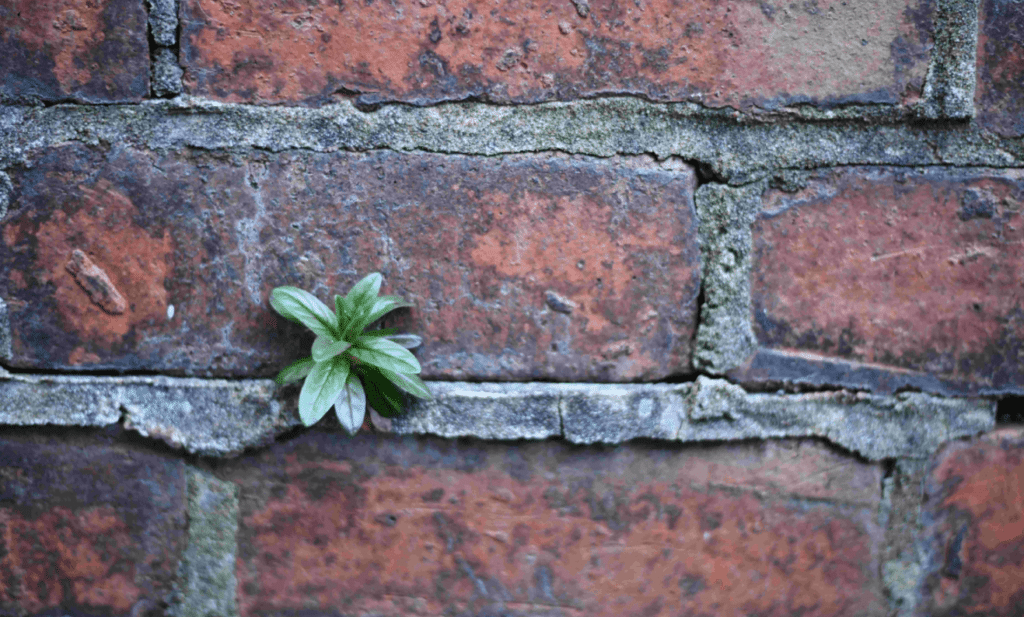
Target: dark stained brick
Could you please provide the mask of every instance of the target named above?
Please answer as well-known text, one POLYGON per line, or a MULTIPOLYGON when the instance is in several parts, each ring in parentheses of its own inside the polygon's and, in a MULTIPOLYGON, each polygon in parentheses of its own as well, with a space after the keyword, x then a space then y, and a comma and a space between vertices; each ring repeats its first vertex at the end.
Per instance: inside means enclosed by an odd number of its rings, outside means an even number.
POLYGON ((924 511, 926 525, 924 538, 931 560, 924 582, 921 614, 942 615, 984 615, 994 617, 1020 615, 1024 602, 1024 496, 1024 431, 1018 427, 999 430, 972 441, 950 443, 938 456, 927 484, 924 511))
POLYGON ((746 381, 825 379, 833 384, 891 390, 908 385, 943 392, 1019 392, 1024 390, 1024 281, 1024 174, 1017 170, 937 170, 923 172, 873 168, 851 168, 817 173, 805 188, 793 194, 770 189, 763 197, 763 209, 754 227, 754 263, 751 277, 755 332, 763 348, 775 354, 753 360, 735 375, 746 381), (822 365, 837 360, 828 371, 822 365))
POLYGON ((0 237, 0 296, 8 303, 13 335, 13 365, 24 368, 135 369, 266 377, 307 353, 311 340, 302 328, 276 317, 266 301, 273 287, 290 284, 312 290, 326 302, 371 270, 384 273, 387 293, 398 293, 416 304, 393 319, 395 327, 421 335, 426 343, 418 353, 427 376, 491 379, 555 378, 569 380, 654 379, 689 371, 700 276, 693 197, 695 175, 689 167, 665 169, 646 159, 593 159, 546 156, 483 158, 415 154, 263 154, 155 153, 122 148, 107 151, 69 145, 42 153, 29 169, 13 169, 14 197, 0 237), (85 254, 110 284, 95 289, 72 276, 75 250, 85 254), (128 307, 118 313, 115 292, 128 307), (571 308, 551 307, 552 296, 571 308))
POLYGON ((692 448, 658 448, 639 445, 583 449, 560 443, 492 444, 363 435, 352 439, 312 431, 255 456, 229 463, 220 473, 240 486, 238 573, 240 615, 445 615, 819 615, 826 616, 884 614, 875 553, 880 536, 876 523, 881 469, 809 441, 692 448))
POLYGON ((142 616, 157 611, 171 589, 184 542, 186 496, 183 464, 159 455, 142 453, 127 447, 84 442, 71 437, 30 437, 22 436, 0 438, 0 615, 71 614, 142 616))
POLYGON ((26 103, 70 101, 100 103, 138 101, 147 95, 149 88, 149 49, 147 37, 147 16, 142 0, 8 0, 0 4, 0 102, 26 103))
POLYGON ((1015 0, 984 0, 981 7, 979 33, 976 103, 979 120, 983 125, 1003 135, 1012 137, 1024 135, 1024 4, 1015 0))
POLYGON ((932 35, 933 3, 929 0, 847 2, 843 0, 735 2, 654 0, 523 0, 494 4, 479 0, 421 1, 398 4, 372 1, 286 2, 183 0, 182 45, 186 92, 227 101, 266 103, 327 100, 334 94, 362 93, 365 102, 395 100, 419 104, 474 98, 503 102, 566 100, 603 94, 634 94, 657 100, 689 100, 714 106, 761 107, 808 103, 825 105, 854 102, 901 104, 917 99, 927 67, 932 35))

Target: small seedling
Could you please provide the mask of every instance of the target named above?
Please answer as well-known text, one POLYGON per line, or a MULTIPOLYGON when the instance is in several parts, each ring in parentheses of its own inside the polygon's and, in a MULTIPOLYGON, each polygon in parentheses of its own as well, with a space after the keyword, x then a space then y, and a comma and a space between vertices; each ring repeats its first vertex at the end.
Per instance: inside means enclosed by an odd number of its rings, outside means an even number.
POLYGON ((346 296, 334 295, 335 311, 331 310, 313 295, 301 289, 286 286, 275 288, 271 294, 271 305, 282 317, 306 326, 316 334, 310 356, 290 364, 276 376, 277 383, 285 384, 305 378, 299 397, 299 414, 303 423, 308 427, 320 420, 333 405, 341 423, 352 435, 362 426, 367 403, 382 416, 393 417, 402 411, 403 391, 423 399, 432 399, 430 392, 418 375, 422 367, 409 350, 422 344, 419 336, 407 334, 395 334, 391 328, 366 329, 392 310, 413 305, 396 296, 378 296, 383 277, 373 272, 355 284, 346 296))

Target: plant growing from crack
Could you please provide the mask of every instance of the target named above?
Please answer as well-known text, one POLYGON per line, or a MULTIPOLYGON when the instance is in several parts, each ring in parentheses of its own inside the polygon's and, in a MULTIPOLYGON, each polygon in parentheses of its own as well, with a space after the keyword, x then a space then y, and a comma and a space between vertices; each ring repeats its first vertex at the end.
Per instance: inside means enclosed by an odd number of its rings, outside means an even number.
POLYGON ((277 383, 284 384, 305 379, 299 397, 299 415, 305 426, 315 425, 333 405, 341 424, 353 435, 362 424, 368 404, 382 416, 392 417, 402 412, 403 391, 423 399, 433 399, 428 389, 418 376, 422 367, 409 350, 422 344, 421 337, 409 334, 397 334, 390 328, 366 329, 392 310, 413 305, 396 296, 378 296, 383 277, 378 273, 371 273, 355 284, 345 296, 334 295, 335 311, 331 310, 312 294, 296 287, 277 287, 272 291, 270 301, 273 308, 286 319, 304 325, 316 334, 310 356, 290 364, 276 376, 277 383))

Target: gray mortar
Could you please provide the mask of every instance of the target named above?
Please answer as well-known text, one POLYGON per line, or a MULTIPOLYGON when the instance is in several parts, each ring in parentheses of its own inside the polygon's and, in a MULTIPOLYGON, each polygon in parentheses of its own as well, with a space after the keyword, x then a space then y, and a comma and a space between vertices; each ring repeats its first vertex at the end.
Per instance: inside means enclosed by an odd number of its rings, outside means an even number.
POLYGON ((4 300, 0 297, 0 359, 8 361, 12 358, 12 335, 10 325, 9 313, 7 305, 4 300))
POLYGON ((151 77, 151 88, 154 96, 162 97, 176 95, 182 93, 182 82, 183 70, 178 64, 176 53, 171 49, 159 48, 154 51, 152 58, 151 77))
POLYGON ((317 108, 228 105, 183 96, 172 100, 154 100, 138 105, 22 107, 0 110, 0 168, 30 162, 33 151, 75 140, 88 144, 121 143, 150 148, 235 149, 249 147, 278 151, 303 148, 316 151, 391 149, 484 155, 554 151, 607 157, 619 154, 652 154, 662 159, 672 156, 706 163, 715 174, 736 185, 769 176, 774 170, 857 164, 914 166, 942 164, 1003 167, 1024 165, 1017 141, 1000 138, 970 124, 943 126, 897 125, 850 120, 817 123, 765 122, 691 104, 655 104, 632 98, 610 98, 526 106, 496 106, 477 103, 457 103, 425 108, 389 104, 374 112, 360 112, 349 101, 317 108))
POLYGON ((884 480, 879 524, 886 529, 885 541, 881 547, 880 559, 882 579, 889 596, 892 614, 898 617, 909 617, 915 614, 924 575, 923 561, 924 555, 918 539, 922 528, 921 509, 924 498, 924 482, 929 461, 917 459, 904 459, 896 462, 893 473, 884 480))
POLYGON ((698 215, 702 258, 702 281, 704 297, 696 339, 693 364, 697 370, 720 375, 738 366, 757 350, 757 342, 751 326, 751 307, 750 274, 752 259, 752 245, 751 228, 759 208, 762 195, 768 184, 763 181, 739 188, 709 184, 700 187, 695 194, 695 202, 698 215))
POLYGON ((178 12, 177 0, 146 0, 149 12, 149 28, 155 44, 162 47, 172 47, 177 44, 178 12))
POLYGON ((105 426, 123 421, 125 427, 195 454, 221 456, 237 454, 248 448, 271 443, 276 436, 299 424, 294 411, 275 397, 276 385, 270 380, 235 381, 150 377, 43 376, 6 373, 0 376, 0 425, 47 425, 105 426))
MULTIPOLYGON (((561 436, 574 443, 618 443, 637 438, 698 442, 791 437, 821 437, 872 460, 902 457, 919 458, 930 456, 943 442, 993 429, 996 403, 982 399, 945 399, 922 394, 887 396, 849 393, 844 391, 794 395, 749 393, 726 381, 701 376, 692 384, 545 384, 431 382, 435 401, 412 403, 404 416, 388 420, 372 414, 377 430, 399 433, 494 439, 540 439, 561 436)), ((45 424, 103 426, 122 420, 125 427, 204 456, 229 456, 271 442, 279 433, 300 425, 294 408, 268 380, 228 381, 157 377, 90 377, 14 375, 0 372, 0 424, 17 425, 45 424)))
POLYGON ((472 384, 457 382, 434 382, 429 385, 434 401, 417 400, 411 403, 407 413, 395 418, 383 418, 375 413, 370 415, 377 430, 404 434, 433 434, 451 438, 469 436, 487 439, 542 439, 559 435, 561 431, 557 392, 546 384, 472 384))
POLYGON ((239 508, 237 486, 190 468, 188 472, 188 540, 178 571, 178 578, 171 596, 167 613, 171 617, 235 617, 239 614, 236 593, 237 582, 235 573, 239 508))
POLYGON ((978 41, 978 22, 979 0, 937 0, 935 20, 935 41, 920 103, 917 111, 921 117, 931 119, 951 118, 968 119, 975 115, 974 104, 976 81, 976 57, 978 41))
POLYGON ((11 204, 13 190, 13 186, 10 177, 2 171, 0 171, 0 220, 2 220, 6 215, 11 204))

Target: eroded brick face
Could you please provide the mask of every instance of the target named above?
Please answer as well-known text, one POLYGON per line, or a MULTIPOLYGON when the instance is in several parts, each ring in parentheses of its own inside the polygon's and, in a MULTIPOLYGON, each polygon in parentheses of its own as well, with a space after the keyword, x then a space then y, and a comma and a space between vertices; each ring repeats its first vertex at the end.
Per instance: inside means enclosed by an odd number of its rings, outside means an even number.
POLYGON ((708 0, 681 3, 670 0, 523 0, 495 4, 478 0, 422 0, 397 4, 379 1, 282 2, 187 0, 183 1, 182 44, 186 91, 227 101, 267 103, 326 100, 333 94, 361 93, 368 101, 395 100, 421 104, 478 97, 501 102, 531 102, 609 94, 635 94, 658 100, 690 100, 715 106, 770 107, 794 103, 833 104, 847 102, 904 103, 916 99, 925 74, 932 36, 933 2, 916 0, 853 2, 841 1, 733 3, 708 0))
POLYGON ((447 615, 578 615, 881 615, 883 603, 874 556, 879 535, 876 525, 880 469, 810 442, 677 449, 636 446, 579 449, 555 442, 510 445, 363 436, 349 440, 322 433, 308 434, 223 469, 224 476, 240 484, 238 580, 240 614, 246 617, 273 614, 447 615))
POLYGON ((1024 429, 1008 428, 984 436, 971 442, 952 442, 940 453, 929 478, 924 509, 926 541, 932 559, 923 584, 924 614, 973 614, 999 616, 1019 615, 1024 602, 1024 506, 1024 429))
POLYGON ((146 615, 158 610, 172 587, 179 556, 184 547, 185 499, 182 463, 123 447, 81 442, 73 437, 7 437, 0 439, 0 612, 6 615, 59 614, 146 615))
POLYGON ((788 378, 820 370, 810 359, 801 370, 802 354, 854 362, 881 370, 867 385, 885 390, 887 373, 898 376, 907 370, 923 375, 921 387, 950 391, 1019 391, 1023 388, 1024 292, 1024 220, 1024 174, 1016 170, 911 171, 873 168, 850 168, 815 174, 805 189, 792 194, 770 189, 763 197, 763 208, 754 227, 754 265, 751 277, 755 333, 764 348, 792 355, 788 366, 762 364, 745 375, 751 379, 770 379, 789 371, 788 378))
POLYGON ((302 328, 277 317, 266 300, 274 286, 293 285, 311 290, 327 302, 371 270, 385 274, 385 293, 398 293, 416 305, 397 314, 388 324, 424 337, 419 355, 426 376, 492 379, 630 380, 689 372, 700 275, 693 202, 694 174, 688 167, 664 169, 646 160, 600 160, 549 156, 493 158, 385 153, 366 155, 155 153, 124 148, 108 151, 69 146, 43 153, 29 169, 11 170, 15 191, 0 243, 0 292, 11 312, 15 366, 30 368, 119 368, 267 377, 307 353, 312 340, 302 328))
POLYGON ((149 48, 147 38, 147 14, 140 0, 9 0, 0 5, 0 102, 28 103, 69 101, 99 103, 138 101, 149 93, 149 48))
POLYGON ((1024 135, 1024 4, 1013 0, 987 0, 982 3, 980 16, 976 98, 979 118, 981 123, 1001 134, 1012 137, 1024 135))

